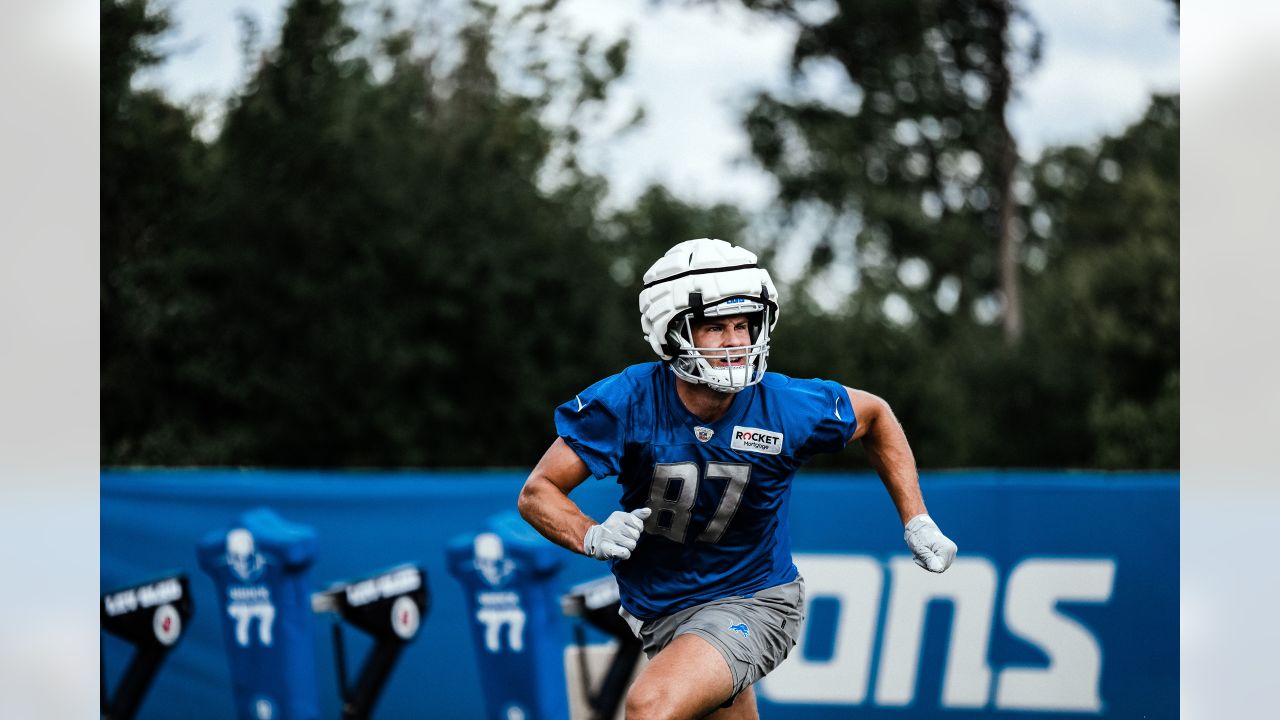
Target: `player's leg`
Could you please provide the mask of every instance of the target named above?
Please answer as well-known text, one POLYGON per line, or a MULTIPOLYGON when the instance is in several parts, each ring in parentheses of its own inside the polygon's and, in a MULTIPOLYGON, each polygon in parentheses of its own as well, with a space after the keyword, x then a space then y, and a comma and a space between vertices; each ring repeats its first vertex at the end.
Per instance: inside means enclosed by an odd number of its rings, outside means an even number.
POLYGON ((797 641, 803 620, 803 580, 797 580, 746 596, 736 596, 710 602, 642 623, 630 618, 652 660, 633 684, 627 700, 627 717, 631 720, 646 718, 700 718, 713 715, 720 720, 756 719, 755 696, 750 686, 780 664, 797 641), (738 698, 728 708, 721 707, 737 690, 738 698))
MULTIPOLYGON (((685 633, 677 637, 662 650, 655 655, 633 683, 626 700, 626 720, 685 719, 701 718, 713 712, 732 695, 734 680, 728 664, 722 654, 706 640, 692 633, 685 633)), ((751 717, 755 715, 727 715, 726 718, 751 717)), ((754 695, 750 703, 754 713, 754 695)))

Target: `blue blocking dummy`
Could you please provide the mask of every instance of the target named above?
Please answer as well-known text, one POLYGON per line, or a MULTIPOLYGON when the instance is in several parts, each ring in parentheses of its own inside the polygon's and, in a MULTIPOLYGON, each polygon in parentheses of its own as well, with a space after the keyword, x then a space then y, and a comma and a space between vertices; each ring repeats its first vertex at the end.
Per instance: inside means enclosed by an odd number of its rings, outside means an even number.
POLYGON ((467 602, 469 631, 476 651, 488 719, 563 720, 568 717, 564 664, 564 641, 559 597, 551 583, 561 568, 564 550, 544 539, 515 513, 501 513, 487 519, 488 531, 455 536, 448 544, 447 559, 450 572, 462 584, 467 602))
POLYGON ((316 532, 308 526, 287 522, 270 509, 260 508, 243 513, 232 525, 208 533, 199 544, 197 551, 200 567, 213 579, 217 595, 214 613, 221 616, 224 644, 230 668, 237 719, 244 720, 310 720, 319 717, 309 570, 316 557, 318 542, 316 532))

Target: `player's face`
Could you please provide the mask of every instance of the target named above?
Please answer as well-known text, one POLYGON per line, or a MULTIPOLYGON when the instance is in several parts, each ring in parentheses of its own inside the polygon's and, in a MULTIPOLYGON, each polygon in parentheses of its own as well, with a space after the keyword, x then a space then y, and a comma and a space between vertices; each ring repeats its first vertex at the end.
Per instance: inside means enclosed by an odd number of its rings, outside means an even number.
MULTIPOLYGON (((746 315, 734 315, 706 319, 692 323, 691 328, 693 346, 699 348, 746 348, 751 345, 750 326, 746 315)), ((714 367, 741 366, 746 364, 745 353, 737 354, 731 352, 704 354, 705 359, 714 367)))

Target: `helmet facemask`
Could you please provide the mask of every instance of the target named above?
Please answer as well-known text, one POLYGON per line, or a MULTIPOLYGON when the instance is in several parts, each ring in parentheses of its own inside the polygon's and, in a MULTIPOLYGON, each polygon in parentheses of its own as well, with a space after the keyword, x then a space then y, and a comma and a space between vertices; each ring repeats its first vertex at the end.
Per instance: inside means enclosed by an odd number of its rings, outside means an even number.
POLYGON ((735 393, 762 380, 766 369, 773 308, 766 296, 762 298, 743 296, 730 297, 709 306, 702 306, 699 300, 691 298, 690 309, 673 319, 668 328, 667 339, 673 355, 670 365, 675 374, 688 382, 705 385, 718 392, 735 393), (750 345, 734 347, 698 347, 694 345, 693 332, 695 323, 708 320, 744 315, 748 321, 750 345))

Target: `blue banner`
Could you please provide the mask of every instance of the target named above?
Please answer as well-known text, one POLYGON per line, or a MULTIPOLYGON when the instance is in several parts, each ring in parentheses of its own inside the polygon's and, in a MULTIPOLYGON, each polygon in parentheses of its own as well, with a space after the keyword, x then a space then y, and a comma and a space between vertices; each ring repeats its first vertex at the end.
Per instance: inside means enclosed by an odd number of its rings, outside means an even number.
MULTIPOLYGON (((762 711, 772 718, 946 718, 966 715, 1003 718, 1176 717, 1178 710, 1178 476, 1174 475, 1031 472, 929 472, 921 479, 931 514, 961 549, 955 566, 944 575, 930 575, 909 561, 896 512, 874 475, 801 473, 793 493, 791 524, 797 563, 806 579, 808 620, 800 644, 783 665, 756 687, 762 711)), ((345 472, 189 471, 106 471, 101 478, 101 587, 104 592, 173 570, 190 575, 195 611, 186 634, 162 667, 137 717, 227 718, 235 715, 231 679, 221 637, 223 598, 197 564, 196 546, 207 533, 230 526, 246 510, 262 506, 316 531, 318 546, 310 574, 318 592, 331 582, 410 562, 426 570, 432 602, 416 640, 406 647, 374 712, 378 718, 483 717, 486 711, 466 592, 448 570, 445 547, 456 536, 484 531, 491 516, 512 510, 524 473, 345 472)), ((327 621, 317 616, 314 641, 321 718, 341 714, 327 621)), ((563 570, 547 579, 555 594, 605 573, 603 564, 565 552, 563 570)), ((612 483, 591 481, 573 493, 586 512, 600 519, 615 508, 620 489, 612 483)), ((103 635, 108 692, 128 660, 129 648, 120 640, 103 635)), ((529 624, 524 632, 559 635, 562 644, 571 642, 570 621, 529 624)), ((368 646, 349 632, 348 657, 360 657, 368 646)))

